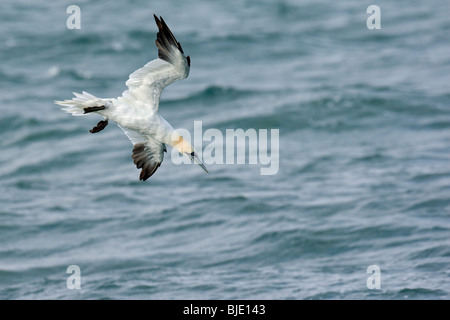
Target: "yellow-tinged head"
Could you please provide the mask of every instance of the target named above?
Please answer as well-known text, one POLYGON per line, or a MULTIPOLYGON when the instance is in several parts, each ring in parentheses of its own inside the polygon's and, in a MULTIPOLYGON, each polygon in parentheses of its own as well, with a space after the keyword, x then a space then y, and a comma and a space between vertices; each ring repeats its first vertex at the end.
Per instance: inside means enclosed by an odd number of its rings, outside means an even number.
POLYGON ((209 173, 207 169, 195 152, 193 146, 178 133, 174 131, 171 138, 171 142, 170 145, 177 150, 180 154, 184 154, 188 155, 191 160, 195 163, 196 163, 207 173, 209 173))
POLYGON ((194 149, 190 143, 181 136, 179 136, 172 140, 172 147, 176 149, 179 153, 183 154, 186 153, 190 154, 195 151, 194 150, 194 149))

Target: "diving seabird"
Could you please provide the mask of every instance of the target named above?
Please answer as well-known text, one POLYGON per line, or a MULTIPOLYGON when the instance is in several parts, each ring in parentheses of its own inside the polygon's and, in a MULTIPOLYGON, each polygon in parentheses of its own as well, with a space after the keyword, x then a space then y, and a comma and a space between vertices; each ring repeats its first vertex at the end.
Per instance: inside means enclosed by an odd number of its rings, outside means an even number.
POLYGON ((179 152, 188 156, 208 173, 206 168, 198 157, 192 145, 186 140, 158 113, 159 101, 162 91, 167 85, 187 77, 190 69, 190 56, 185 56, 180 44, 175 38, 162 17, 158 18, 154 15, 157 26, 159 30, 157 34, 156 45, 158 49, 158 58, 149 62, 143 67, 132 73, 126 83, 128 88, 119 98, 104 99, 96 97, 84 91, 80 94, 74 92, 75 99, 54 102, 65 107, 64 110, 75 116, 81 116, 96 112, 105 118, 89 131, 96 134, 107 126, 109 120, 115 121, 123 130, 133 144, 132 158, 137 168, 141 169, 140 180, 144 181, 151 177, 162 163, 167 144, 179 152))

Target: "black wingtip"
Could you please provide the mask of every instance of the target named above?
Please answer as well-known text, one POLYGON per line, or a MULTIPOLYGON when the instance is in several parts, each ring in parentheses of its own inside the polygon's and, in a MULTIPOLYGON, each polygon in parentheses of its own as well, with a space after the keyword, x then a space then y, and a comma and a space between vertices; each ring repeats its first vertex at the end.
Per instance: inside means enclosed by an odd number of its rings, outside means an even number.
POLYGON ((157 14, 153 14, 155 21, 159 29, 162 27, 161 21, 160 21, 156 15, 157 14))
MULTIPOLYGON (((163 18, 160 15, 159 19, 154 13, 153 15, 158 28, 157 38, 155 42, 158 49, 158 57, 166 61, 171 62, 171 56, 170 51, 172 46, 176 47, 183 55, 184 53, 181 44, 178 42, 163 18)), ((186 56, 188 66, 190 67, 190 58, 186 56)))

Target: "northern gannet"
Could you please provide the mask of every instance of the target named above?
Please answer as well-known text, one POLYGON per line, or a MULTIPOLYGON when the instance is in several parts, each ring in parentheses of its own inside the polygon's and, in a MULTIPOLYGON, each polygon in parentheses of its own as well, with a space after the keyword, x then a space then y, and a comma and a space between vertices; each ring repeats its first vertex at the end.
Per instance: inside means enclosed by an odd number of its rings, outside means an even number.
POLYGON ((179 152, 188 156, 208 173, 207 169, 198 157, 192 145, 179 134, 158 112, 159 102, 162 91, 167 85, 187 77, 190 69, 190 56, 185 56, 181 46, 172 33, 163 19, 153 15, 158 28, 157 38, 155 42, 158 49, 158 58, 149 62, 143 67, 132 73, 126 83, 128 90, 124 91, 120 97, 108 99, 99 98, 84 91, 80 94, 74 92, 75 97, 71 100, 55 101, 56 104, 64 106, 64 110, 75 116, 81 116, 96 113, 104 117, 90 132, 96 133, 104 129, 107 125, 109 120, 115 121, 123 130, 133 144, 132 158, 137 168, 141 169, 140 180, 144 181, 151 177, 162 163, 167 144, 179 152))

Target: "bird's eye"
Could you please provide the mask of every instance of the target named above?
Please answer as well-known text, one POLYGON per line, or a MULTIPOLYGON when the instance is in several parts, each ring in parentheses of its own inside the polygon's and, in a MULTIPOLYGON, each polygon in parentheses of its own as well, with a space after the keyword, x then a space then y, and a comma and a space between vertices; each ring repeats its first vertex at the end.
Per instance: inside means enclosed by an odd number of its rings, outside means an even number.
POLYGON ((193 157, 195 155, 194 151, 193 153, 192 151, 190 155, 193 157))

